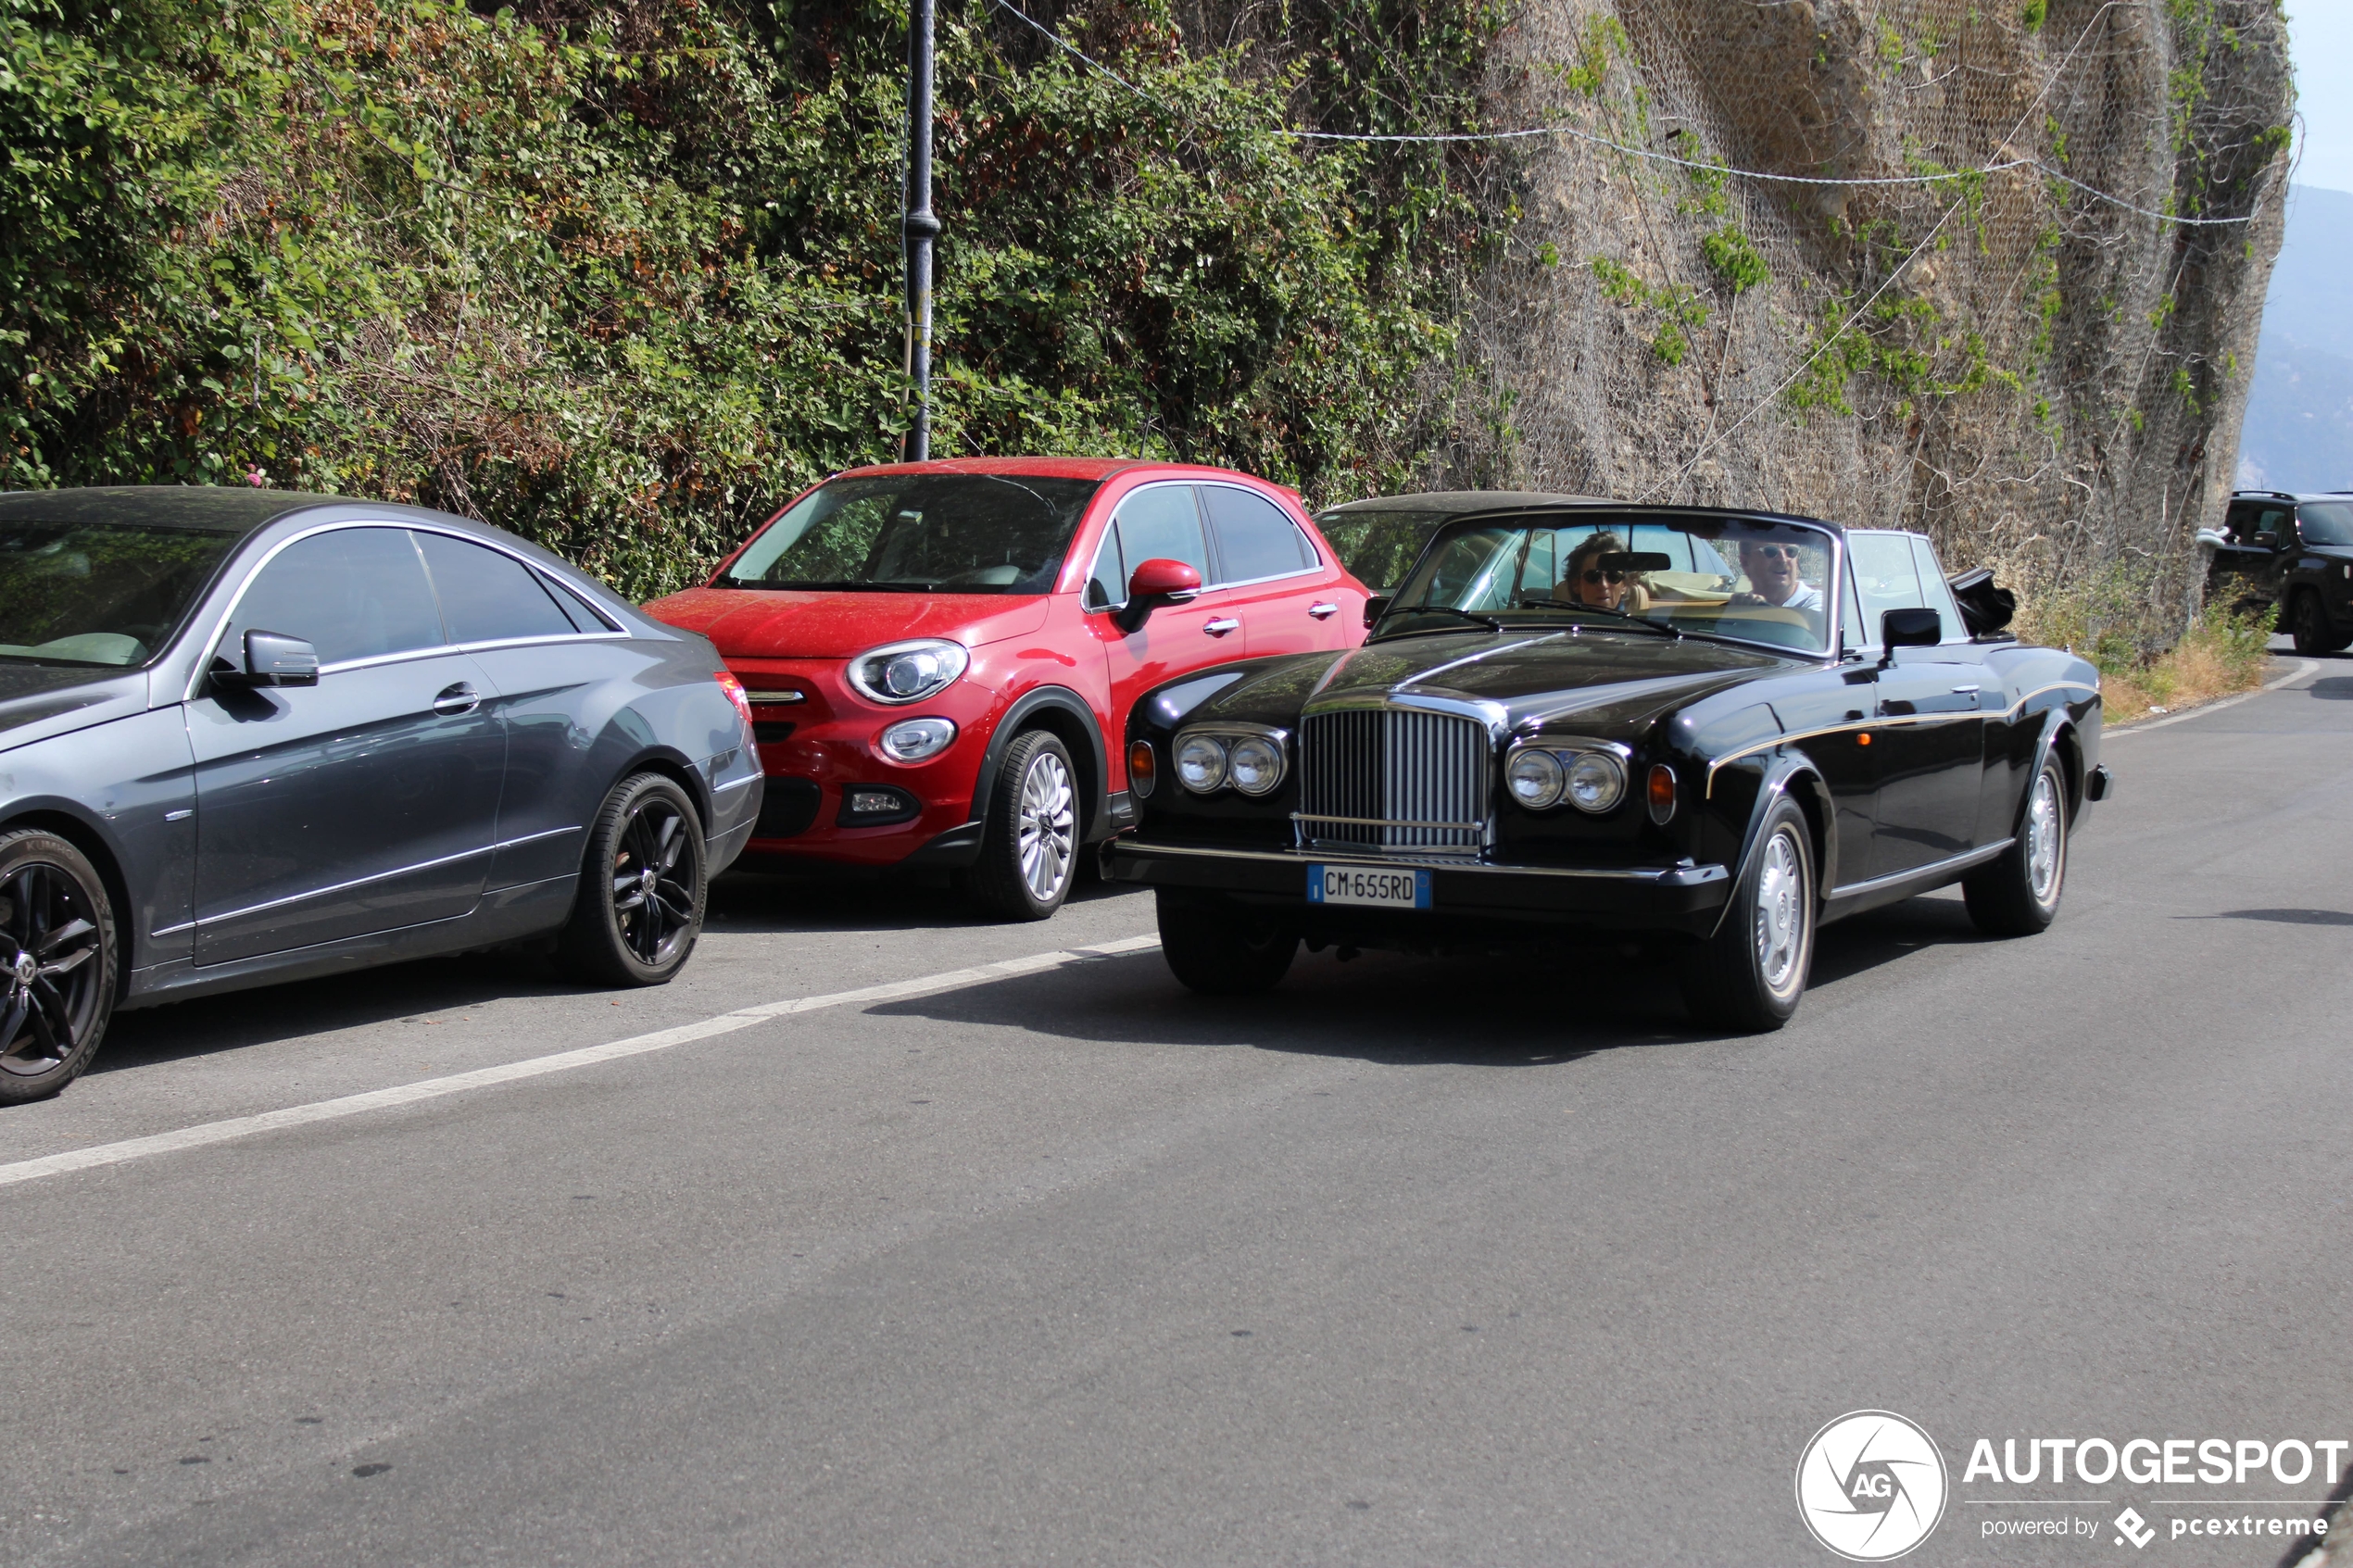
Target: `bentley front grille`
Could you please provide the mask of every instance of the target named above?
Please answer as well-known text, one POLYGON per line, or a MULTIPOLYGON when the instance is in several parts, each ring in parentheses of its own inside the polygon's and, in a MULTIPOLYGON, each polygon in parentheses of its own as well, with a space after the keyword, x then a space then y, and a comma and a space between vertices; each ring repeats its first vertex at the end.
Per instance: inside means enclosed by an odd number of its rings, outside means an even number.
POLYGON ((1486 726, 1476 720, 1445 714, 1397 709, 1360 709, 1313 715, 1303 721, 1301 742, 1301 810, 1296 814, 1302 843, 1308 847, 1352 848, 1390 853, 1468 856, 1481 852, 1486 839, 1491 748, 1486 726))

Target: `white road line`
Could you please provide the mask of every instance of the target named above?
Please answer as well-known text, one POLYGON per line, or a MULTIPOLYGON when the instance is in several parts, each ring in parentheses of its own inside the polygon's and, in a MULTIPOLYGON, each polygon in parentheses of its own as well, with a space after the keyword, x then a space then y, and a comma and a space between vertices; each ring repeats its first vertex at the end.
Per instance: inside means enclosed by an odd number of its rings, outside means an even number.
POLYGON ((838 1007, 882 1002, 951 990, 1156 948, 1157 936, 1138 936, 1080 948, 1060 950, 858 989, 758 1004, 698 1022, 596 1046, 529 1059, 470 1072, 0 1165, 0 1186, 221 1143, 276 1130, 338 1119, 655 1051, 744 1029, 779 1018, 838 1007))
POLYGON ((2188 711, 2152 721, 2136 721, 2112 730, 2103 730, 2103 739, 2124 737, 2205 716, 2292 684, 2318 671, 2321 667, 2316 660, 2299 660, 2296 668, 2288 674, 2274 680, 2253 691, 2199 706, 2188 711))

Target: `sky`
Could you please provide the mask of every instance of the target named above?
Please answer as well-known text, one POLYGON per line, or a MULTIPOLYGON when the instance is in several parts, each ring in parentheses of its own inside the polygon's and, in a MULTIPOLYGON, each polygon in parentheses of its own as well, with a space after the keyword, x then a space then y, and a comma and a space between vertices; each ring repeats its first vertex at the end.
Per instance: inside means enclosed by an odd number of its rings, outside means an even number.
POLYGON ((2289 0, 2288 12, 2292 57, 2298 83, 2299 156, 2296 182, 2353 193, 2353 94, 2346 87, 2353 79, 2353 0, 2289 0))

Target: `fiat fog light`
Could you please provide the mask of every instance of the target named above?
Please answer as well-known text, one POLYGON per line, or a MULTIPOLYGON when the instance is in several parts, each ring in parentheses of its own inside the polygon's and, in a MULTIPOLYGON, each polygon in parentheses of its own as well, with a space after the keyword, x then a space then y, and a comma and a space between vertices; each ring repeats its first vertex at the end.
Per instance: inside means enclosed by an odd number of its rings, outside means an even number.
POLYGON ((1186 788, 1197 794, 1212 794, 1227 782, 1227 755, 1226 746, 1217 737, 1205 734, 1194 734, 1183 738, 1178 744, 1175 759, 1177 777, 1186 788))
POLYGON ((1253 797, 1263 797, 1279 786, 1285 772, 1285 760, 1282 747, 1272 738, 1247 734, 1233 740, 1227 752, 1227 771, 1230 783, 1241 793, 1253 797))
POLYGON ((899 705, 924 699, 938 694, 963 674, 969 664, 969 654, 962 645, 944 639, 925 639, 879 646, 849 660, 847 674, 850 684, 862 695, 879 704, 899 705))
POLYGON ((879 748, 887 759, 902 763, 918 761, 937 755, 952 744, 958 733, 954 722, 943 718, 922 718, 898 722, 884 730, 879 738, 879 748))
POLYGON ((1577 754, 1567 767, 1566 794, 1572 804, 1588 813, 1605 813, 1618 804, 1626 789, 1625 766, 1615 757, 1605 752, 1587 751, 1577 754))
POLYGON ((1507 784, 1514 799, 1528 809, 1540 810, 1551 807, 1560 799, 1565 784, 1565 771, 1559 759, 1548 750, 1528 749, 1517 752, 1511 759, 1506 770, 1507 784))

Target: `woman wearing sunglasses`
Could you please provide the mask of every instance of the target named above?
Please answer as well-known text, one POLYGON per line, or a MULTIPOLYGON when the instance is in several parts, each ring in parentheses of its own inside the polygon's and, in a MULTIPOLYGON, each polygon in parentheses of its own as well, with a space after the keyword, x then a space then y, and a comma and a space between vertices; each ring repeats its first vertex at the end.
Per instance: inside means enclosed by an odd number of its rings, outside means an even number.
POLYGON ((1586 539, 1572 551, 1562 579, 1560 597, 1568 601, 1631 614, 1641 614, 1648 608, 1648 593, 1641 573, 1604 564, 1610 556, 1626 554, 1628 546, 1616 533, 1604 532, 1586 539))

